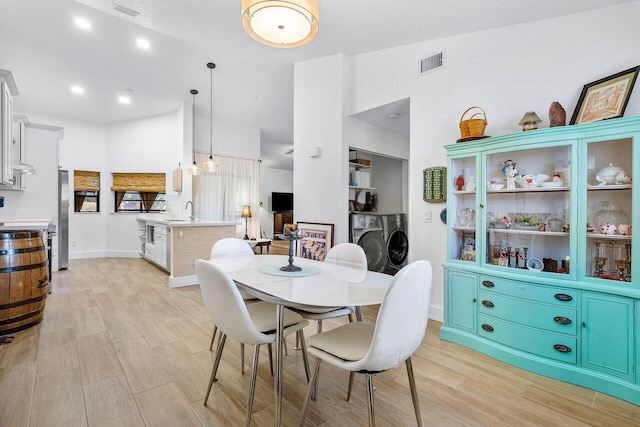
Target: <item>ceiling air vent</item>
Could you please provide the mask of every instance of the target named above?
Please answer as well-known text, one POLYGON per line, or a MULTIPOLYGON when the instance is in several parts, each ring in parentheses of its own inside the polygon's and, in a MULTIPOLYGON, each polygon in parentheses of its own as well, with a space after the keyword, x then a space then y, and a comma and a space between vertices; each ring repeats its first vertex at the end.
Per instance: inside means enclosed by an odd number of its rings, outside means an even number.
POLYGON ((420 60, 419 75, 423 75, 427 73, 443 66, 444 64, 444 55, 442 51, 438 53, 427 57, 420 60))

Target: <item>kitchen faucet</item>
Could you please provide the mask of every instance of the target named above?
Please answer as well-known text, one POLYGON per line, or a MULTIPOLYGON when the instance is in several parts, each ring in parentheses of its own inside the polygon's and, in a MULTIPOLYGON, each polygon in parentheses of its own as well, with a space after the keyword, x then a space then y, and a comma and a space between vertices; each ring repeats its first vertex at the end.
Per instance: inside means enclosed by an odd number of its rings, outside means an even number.
POLYGON ((192 201, 188 201, 185 206, 185 211, 189 206, 190 204, 191 208, 191 215, 189 217, 190 221, 194 222, 195 218, 193 214, 193 205, 192 201))

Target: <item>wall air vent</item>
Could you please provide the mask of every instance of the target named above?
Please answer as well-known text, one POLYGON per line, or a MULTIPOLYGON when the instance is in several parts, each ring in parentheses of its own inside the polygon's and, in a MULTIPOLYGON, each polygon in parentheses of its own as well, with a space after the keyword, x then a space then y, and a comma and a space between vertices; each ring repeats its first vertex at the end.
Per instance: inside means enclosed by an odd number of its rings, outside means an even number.
POLYGON ((139 16, 140 12, 134 10, 121 5, 116 3, 112 3, 112 8, 117 11, 119 12, 135 18, 139 16))
POLYGON ((426 57, 420 60, 419 69, 419 75, 423 75, 441 67, 444 65, 444 52, 439 52, 439 53, 426 57))

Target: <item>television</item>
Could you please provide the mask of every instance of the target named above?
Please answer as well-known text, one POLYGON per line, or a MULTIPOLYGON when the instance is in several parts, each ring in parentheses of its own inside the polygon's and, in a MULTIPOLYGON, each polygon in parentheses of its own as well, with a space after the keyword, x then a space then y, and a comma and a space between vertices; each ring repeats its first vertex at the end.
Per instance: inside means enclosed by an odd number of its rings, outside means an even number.
POLYGON ((276 192, 272 192, 272 211, 277 212, 289 212, 293 211, 293 193, 276 192))

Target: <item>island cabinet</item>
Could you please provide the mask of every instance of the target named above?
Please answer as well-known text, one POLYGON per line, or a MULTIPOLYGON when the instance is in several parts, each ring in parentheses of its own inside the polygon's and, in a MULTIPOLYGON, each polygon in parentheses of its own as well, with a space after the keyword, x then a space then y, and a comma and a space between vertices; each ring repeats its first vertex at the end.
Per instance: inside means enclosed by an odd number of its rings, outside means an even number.
POLYGON ((440 338, 473 348, 495 358, 537 373, 597 390, 640 405, 640 376, 637 371, 640 354, 640 251, 632 249, 638 245, 640 197, 640 164, 640 117, 629 117, 579 125, 542 129, 446 146, 448 159, 448 190, 447 259, 445 265, 445 314, 440 338))

